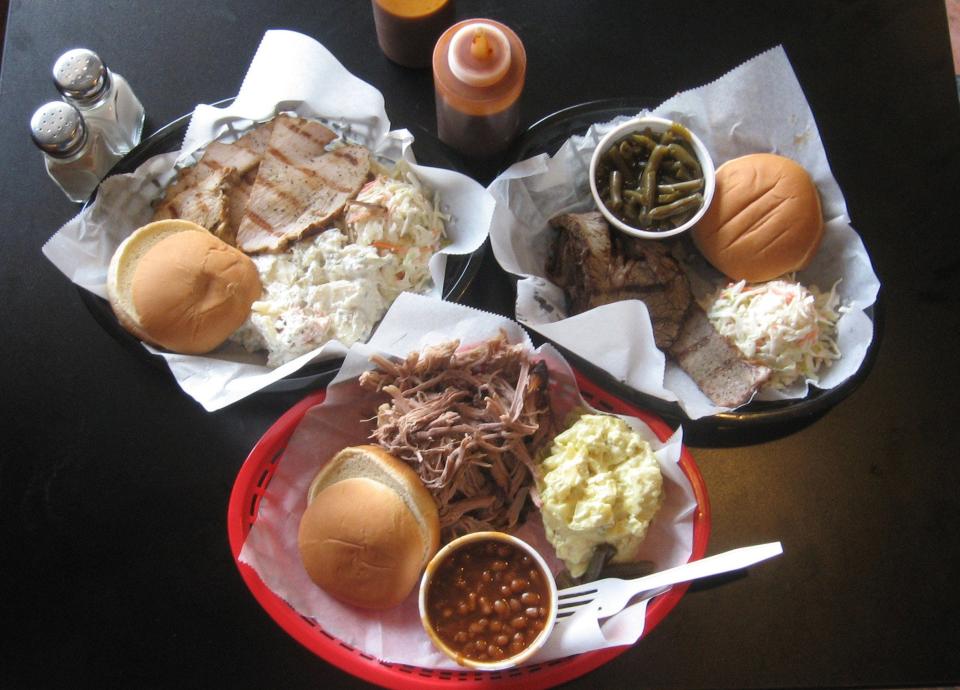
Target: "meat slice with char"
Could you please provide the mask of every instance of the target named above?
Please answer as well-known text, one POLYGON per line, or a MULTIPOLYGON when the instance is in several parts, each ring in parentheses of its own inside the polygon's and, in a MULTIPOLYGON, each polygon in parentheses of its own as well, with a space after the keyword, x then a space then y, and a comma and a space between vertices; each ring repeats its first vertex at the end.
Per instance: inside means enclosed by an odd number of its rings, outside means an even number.
POLYGON ((189 187, 158 205, 153 216, 153 220, 177 218, 191 221, 198 224, 229 244, 234 244, 234 230, 230 224, 230 192, 234 185, 239 184, 239 179, 234 168, 225 167, 207 175, 196 184, 189 187))
POLYGON ((575 314, 602 305, 629 299, 641 299, 645 304, 651 319, 657 347, 668 353, 716 405, 733 408, 749 402, 771 375, 770 368, 747 361, 737 347, 713 327, 703 310, 694 301, 686 276, 663 242, 630 237, 612 230, 599 212, 561 214, 551 219, 549 224, 557 230, 547 265, 548 276, 566 292, 569 314, 575 314))
POLYGON ((227 144, 216 140, 207 145, 199 161, 195 165, 180 169, 176 180, 169 185, 165 191, 164 199, 159 206, 188 189, 198 186, 210 175, 226 168, 232 168, 239 176, 248 178, 252 183, 273 129, 274 121, 258 125, 235 141, 227 144))
POLYGON ((547 264, 547 273, 551 280, 563 289, 567 297, 569 314, 576 314, 598 306, 628 299, 638 299, 644 302, 650 315, 657 347, 667 349, 676 338, 693 297, 687 278, 664 244, 657 241, 629 237, 612 230, 599 212, 561 214, 551 219, 550 224, 557 231, 547 264))
POLYGON ((718 406, 734 408, 749 402, 760 388, 769 378, 772 372, 768 367, 747 361, 737 347, 715 329, 700 306, 695 304, 690 310, 678 337, 670 349, 670 353, 685 372, 690 376, 705 395, 718 406))
POLYGON ((275 119, 258 125, 235 141, 231 143, 214 142, 207 146, 200 162, 212 168, 232 167, 242 176, 246 176, 251 172, 255 173, 269 144, 276 122, 288 119, 291 116, 279 116, 275 119))
POLYGON ((326 152, 326 146, 336 135, 320 123, 300 118, 285 118, 276 122, 262 161, 237 233, 237 247, 248 253, 282 250, 287 244, 327 227, 332 219, 341 213, 347 201, 356 195, 368 176, 370 168, 369 150, 361 146, 347 145, 326 152))
POLYGON ((163 199, 156 203, 153 220, 180 218, 196 222, 212 232, 229 244, 235 245, 237 229, 244 214, 251 189, 274 126, 274 120, 257 126, 234 142, 226 143, 217 141, 209 143, 197 164, 180 170, 176 179, 166 189, 163 199))

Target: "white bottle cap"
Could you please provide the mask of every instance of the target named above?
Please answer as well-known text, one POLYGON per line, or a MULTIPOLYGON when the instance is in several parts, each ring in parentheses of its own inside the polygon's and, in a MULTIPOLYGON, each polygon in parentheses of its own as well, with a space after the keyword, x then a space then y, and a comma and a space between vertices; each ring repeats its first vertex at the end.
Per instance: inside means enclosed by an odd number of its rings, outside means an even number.
POLYGON ((511 61, 511 46, 506 36, 498 27, 486 22, 475 22, 460 28, 451 39, 448 49, 448 62, 451 71, 457 79, 470 86, 479 87, 489 86, 501 80, 508 71, 511 61), (478 69, 476 65, 465 63, 460 56, 471 54, 471 43, 481 30, 486 39, 495 49, 493 54, 494 60, 478 69))

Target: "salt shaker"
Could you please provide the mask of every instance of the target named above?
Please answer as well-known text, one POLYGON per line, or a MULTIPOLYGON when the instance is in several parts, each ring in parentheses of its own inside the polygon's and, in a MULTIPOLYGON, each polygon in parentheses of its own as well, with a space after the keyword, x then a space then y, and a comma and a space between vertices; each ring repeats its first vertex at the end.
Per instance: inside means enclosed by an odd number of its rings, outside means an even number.
POLYGON ((62 101, 52 101, 38 108, 31 119, 31 134, 36 145, 43 151, 47 172, 72 201, 80 203, 86 201, 103 178, 120 157, 108 144, 100 131, 89 128, 77 108, 62 101))
POLYGON ((53 69, 54 82, 64 100, 77 108, 91 129, 100 129, 107 143, 115 152, 124 155, 140 142, 145 115, 144 108, 124 78, 119 74, 110 70, 95 52, 81 48, 65 52, 56 62, 53 69))

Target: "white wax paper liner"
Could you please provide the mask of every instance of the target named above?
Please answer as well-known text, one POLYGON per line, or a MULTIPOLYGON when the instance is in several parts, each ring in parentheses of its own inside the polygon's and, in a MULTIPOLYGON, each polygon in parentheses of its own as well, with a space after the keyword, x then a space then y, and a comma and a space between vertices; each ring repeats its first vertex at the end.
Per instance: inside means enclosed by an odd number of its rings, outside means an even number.
MULTIPOLYGON (((487 187, 497 200, 490 240, 497 260, 505 270, 519 276, 515 309, 518 321, 595 364, 635 390, 666 401, 677 401, 689 418, 696 419, 729 409, 715 406, 675 363, 655 348, 647 309, 638 299, 606 305, 566 318, 564 292, 547 279, 545 267, 551 236, 548 219, 559 213, 588 211, 593 207, 588 184, 589 159, 602 135, 634 114, 591 126, 584 136, 572 136, 553 156, 541 155, 512 165, 487 187)), ((649 113, 676 120, 693 129, 704 142, 717 166, 734 157, 764 150, 791 157, 807 169, 820 191, 825 223, 824 240, 810 267, 796 276, 801 283, 828 290, 837 282, 839 295, 849 311, 840 318, 838 344, 844 357, 822 372, 818 387, 826 390, 839 385, 858 371, 874 335, 873 324, 864 311, 875 302, 880 285, 862 241, 851 226, 842 192, 832 174, 812 112, 783 49, 778 46, 753 58, 709 84, 677 94, 649 113), (755 106, 760 97, 764 106, 755 106)), ((698 298, 727 281, 703 261, 694 257, 685 265, 698 298)), ((763 389, 757 399, 800 399, 809 394, 807 382, 800 382, 783 391, 763 389)))
MULTIPOLYGON (((343 447, 367 442, 368 423, 382 395, 359 389, 357 375, 370 367, 369 356, 376 351, 400 357, 426 346, 456 338, 464 345, 485 341, 503 329, 511 342, 531 343, 521 327, 508 319, 452 303, 406 294, 395 301, 370 344, 352 347, 338 377, 329 385, 325 402, 310 409, 292 436, 268 488, 261 500, 259 514, 240 552, 240 561, 251 565, 268 587, 301 614, 315 619, 325 631, 372 656, 387 661, 431 668, 458 668, 433 648, 419 621, 415 590, 401 606, 381 613, 368 612, 339 603, 310 581, 299 559, 296 537, 299 520, 305 508, 307 487, 323 463, 343 447)), ((664 476, 665 502, 653 521, 638 558, 653 561, 659 570, 686 562, 692 552, 695 499, 692 487, 678 464, 683 438, 680 429, 664 443, 639 419, 627 416, 625 420, 652 445, 664 476)), ((646 603, 637 604, 605 622, 602 629, 595 622, 578 617, 562 623, 548 645, 530 661, 534 663, 595 649, 632 643, 642 635, 646 603)), ((544 345, 534 355, 545 360, 550 370, 550 396, 558 419, 563 420, 575 407, 588 407, 579 395, 571 369, 551 345, 544 345)), ((545 538, 539 517, 535 515, 517 533, 541 551, 556 572, 561 566, 545 538)))
MULTIPOLYGON (((447 227, 450 243, 431 259, 430 270, 434 285, 429 295, 440 298, 447 256, 474 253, 487 238, 494 202, 480 184, 465 175, 448 170, 416 165, 412 148, 413 138, 407 130, 390 131, 382 94, 375 88, 350 74, 328 50, 311 38, 293 31, 267 31, 254 57, 240 91, 233 103, 223 109, 199 104, 191 117, 181 151, 152 157, 132 173, 112 176, 101 183, 96 200, 63 226, 43 247, 44 254, 73 282, 105 299, 108 261, 121 241, 152 217, 151 203, 175 175, 175 165, 190 165, 198 159, 206 143, 218 139, 231 142, 255 124, 283 111, 322 119, 343 136, 368 147, 383 160, 407 160, 423 183, 439 195, 443 210, 452 218, 447 227)), ((206 356, 177 355, 143 345, 148 351, 164 358, 181 388, 209 411, 220 409, 301 370, 308 363, 342 357, 348 348, 335 340, 278 368, 267 368, 265 353, 249 353, 231 341, 206 356)))

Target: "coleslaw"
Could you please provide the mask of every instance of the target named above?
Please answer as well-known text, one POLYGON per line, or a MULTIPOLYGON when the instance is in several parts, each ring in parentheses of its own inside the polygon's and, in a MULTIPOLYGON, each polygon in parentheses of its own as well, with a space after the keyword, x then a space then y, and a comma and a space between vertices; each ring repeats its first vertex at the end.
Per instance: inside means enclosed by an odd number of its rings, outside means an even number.
POLYGON ((365 341, 397 296, 404 291, 424 292, 431 287, 429 260, 441 247, 446 237, 445 223, 448 219, 440 210, 438 200, 423 187, 407 163, 401 161, 391 170, 376 165, 374 178, 363 187, 336 225, 277 254, 262 254, 251 257, 258 269, 263 287, 262 298, 253 303, 248 321, 231 337, 249 351, 267 350, 267 366, 276 367, 335 339, 346 346, 365 341))
POLYGON ((391 301, 404 290, 418 291, 430 280, 428 267, 429 259, 440 247, 445 236, 445 221, 449 219, 440 210, 436 200, 431 200, 418 179, 405 161, 400 160, 389 173, 382 169, 373 180, 363 187, 348 209, 345 219, 347 233, 357 245, 375 247, 386 260, 381 268, 382 283, 380 287, 385 297, 391 301))
POLYGON ((800 379, 814 383, 818 382, 821 367, 842 357, 837 342, 837 321, 847 309, 841 305, 835 284, 828 292, 820 292, 816 286, 806 287, 796 282, 775 280, 766 283, 748 284, 744 281, 727 285, 716 292, 704 307, 708 317, 718 332, 732 340, 747 359, 770 367, 773 373, 767 385, 781 390, 800 379))

